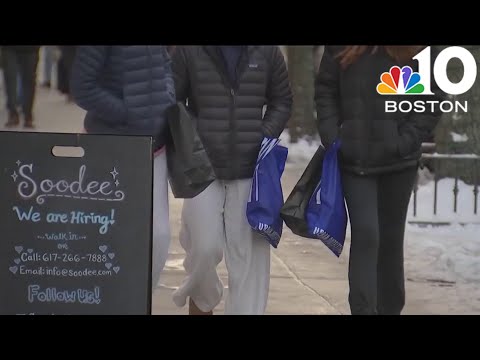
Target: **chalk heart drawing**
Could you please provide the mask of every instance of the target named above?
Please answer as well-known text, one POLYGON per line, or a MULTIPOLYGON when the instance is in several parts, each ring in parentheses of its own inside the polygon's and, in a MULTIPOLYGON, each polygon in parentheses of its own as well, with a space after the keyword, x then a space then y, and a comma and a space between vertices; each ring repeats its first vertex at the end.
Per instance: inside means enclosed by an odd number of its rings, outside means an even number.
POLYGON ((110 269, 112 266, 112 264, 110 263, 105 263, 105 267, 108 269, 110 269))
POLYGON ((19 255, 23 250, 23 246, 15 246, 15 250, 19 255))
POLYGON ((14 274, 16 274, 18 270, 18 267, 16 266, 11 266, 13 267, 9 267, 9 270, 14 274))
POLYGON ((109 253, 108 256, 111 260, 112 259, 115 257, 115 254, 113 253, 109 253))
POLYGON ((103 246, 99 246, 99 250, 103 253, 105 253, 106 249, 107 251, 107 246, 105 245, 101 245, 103 246))
POLYGON ((17 258, 15 259, 14 260, 15 264, 17 264, 17 265, 22 261, 18 258, 17 258))
POLYGON ((120 267, 118 266, 114 267, 113 266, 113 270, 114 270, 117 275, 120 270, 120 267))
POLYGON ((33 253, 33 249, 27 249, 27 251, 29 254, 33 253))

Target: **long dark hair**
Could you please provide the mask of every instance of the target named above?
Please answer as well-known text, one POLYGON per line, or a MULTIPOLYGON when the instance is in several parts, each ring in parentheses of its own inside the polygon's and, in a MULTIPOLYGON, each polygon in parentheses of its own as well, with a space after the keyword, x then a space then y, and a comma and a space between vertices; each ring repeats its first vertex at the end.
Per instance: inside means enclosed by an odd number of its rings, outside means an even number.
POLYGON ((340 65, 344 70, 350 65, 354 63, 360 56, 366 52, 369 47, 371 48, 371 54, 377 52, 379 47, 383 48, 391 58, 392 57, 399 65, 404 64, 411 60, 424 46, 419 45, 413 46, 414 45, 402 46, 378 46, 354 45, 350 45, 345 47, 337 56, 340 60, 340 65))

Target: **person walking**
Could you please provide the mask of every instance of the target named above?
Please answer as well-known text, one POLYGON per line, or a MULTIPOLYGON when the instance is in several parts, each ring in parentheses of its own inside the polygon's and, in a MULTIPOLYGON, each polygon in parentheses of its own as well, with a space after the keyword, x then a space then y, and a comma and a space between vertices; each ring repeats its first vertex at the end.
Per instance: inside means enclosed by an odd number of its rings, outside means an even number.
POLYGON ((6 124, 7 128, 18 126, 20 123, 20 119, 18 111, 20 104, 23 111, 24 123, 25 128, 34 128, 33 109, 36 91, 36 86, 37 68, 39 57, 39 52, 40 46, 12 46, 3 46, 2 51, 2 64, 7 101, 6 102, 8 113, 8 120, 6 124), (21 103, 18 98, 19 92, 17 86, 19 78, 21 82, 21 103))
POLYGON ((42 87, 49 89, 51 88, 52 78, 52 73, 53 69, 54 59, 55 46, 43 46, 42 50, 43 64, 43 80, 41 84, 42 87))
POLYGON ((73 46, 60 46, 61 55, 58 62, 58 86, 59 90, 62 94, 66 95, 66 100, 69 104, 73 100, 71 95, 70 88, 70 82, 72 74, 72 69, 76 50, 77 46, 73 46))
POLYGON ((170 241, 167 170, 165 147, 168 129, 166 115, 166 110, 175 103, 175 90, 170 57, 165 46, 158 45, 152 46, 78 46, 73 63, 70 85, 72 97, 77 104, 87 111, 84 124, 87 133, 152 136, 154 144, 153 231, 152 288, 156 287, 162 270, 167 259, 170 241))
POLYGON ((210 315, 223 297, 223 285, 217 273, 217 267, 225 254, 228 273, 228 286, 229 292, 225 308, 225 314, 263 314, 267 305, 270 275, 270 246, 268 241, 253 231, 246 218, 246 209, 252 183, 252 179, 261 144, 264 137, 278 138, 282 132, 292 112, 292 93, 284 58, 278 46, 177 46, 173 55, 173 67, 178 101, 184 102, 197 123, 199 135, 214 168, 217 179, 206 189, 196 197, 184 200, 180 241, 186 252, 184 264, 187 276, 181 286, 172 297, 177 306, 182 307, 189 301, 189 315, 210 315))
MULTIPOLYGON (((411 59, 424 47, 420 46, 346 46, 342 47, 326 46, 315 84, 315 97, 318 127, 322 142, 327 149, 336 140, 340 141, 340 155, 343 185, 351 226, 351 243, 349 265, 349 302, 352 315, 400 315, 405 303, 404 256, 404 235, 407 211, 418 168, 422 143, 430 138, 441 116, 438 110, 427 109, 423 112, 385 112, 385 101, 399 99, 394 97, 381 95, 375 90, 382 74, 389 71, 393 66, 410 66, 413 71, 418 71, 418 65, 411 59)), ((409 96, 407 100, 442 101, 445 96, 434 82, 431 76, 433 95, 409 96)))

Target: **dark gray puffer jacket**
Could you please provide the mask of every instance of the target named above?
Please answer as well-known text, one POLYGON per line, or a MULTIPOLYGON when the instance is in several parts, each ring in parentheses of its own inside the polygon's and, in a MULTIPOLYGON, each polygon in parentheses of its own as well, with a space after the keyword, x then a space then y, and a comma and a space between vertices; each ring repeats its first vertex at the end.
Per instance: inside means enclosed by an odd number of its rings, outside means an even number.
MULTIPOLYGON (((426 112, 385 112, 385 100, 402 101, 443 101, 446 97, 434 80, 433 73, 431 87, 434 95, 413 95, 401 98, 396 95, 379 95, 376 89, 382 73, 389 71, 392 66, 399 66, 381 46, 374 54, 372 46, 344 71, 339 64, 338 54, 343 50, 344 46, 326 46, 315 85, 315 98, 317 110, 317 124, 323 144, 328 147, 338 138, 341 142, 340 155, 342 168, 360 175, 369 175, 393 172, 416 166, 421 156, 421 144, 430 138, 442 115, 438 108, 432 110, 427 107, 426 112)), ((407 64, 414 71, 418 71, 417 61, 411 61, 407 64)), ((437 53, 436 49, 432 48, 432 66, 437 53)))
POLYGON ((86 132, 113 134, 146 135, 153 136, 155 150, 165 144, 167 125, 165 110, 175 103, 175 92, 170 57, 165 46, 78 46, 76 56, 72 71, 71 86, 71 92, 77 104, 87 111, 85 122, 86 132))
POLYGON ((237 80, 233 83, 226 69, 225 62, 217 46, 177 46, 173 56, 173 63, 177 100, 184 102, 188 99, 188 108, 198 121, 198 131, 218 178, 228 180, 248 178, 252 177, 263 137, 279 137, 291 115, 292 105, 292 93, 287 70, 284 58, 278 46, 248 46, 241 57, 236 70, 237 80), (266 110, 263 115, 263 109, 266 104, 266 110))

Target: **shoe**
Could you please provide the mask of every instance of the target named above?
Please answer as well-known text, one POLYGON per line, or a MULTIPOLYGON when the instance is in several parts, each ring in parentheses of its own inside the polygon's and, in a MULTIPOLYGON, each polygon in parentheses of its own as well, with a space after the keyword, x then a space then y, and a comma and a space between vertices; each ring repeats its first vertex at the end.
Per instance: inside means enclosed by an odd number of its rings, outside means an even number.
POLYGON ((193 301, 190 297, 189 302, 189 315, 213 315, 213 311, 205 312, 201 311, 193 301))
POLYGON ((30 128, 30 129, 34 128, 33 119, 34 118, 30 115, 28 116, 26 116, 25 119, 24 127, 26 128, 30 128))
POLYGON ((5 126, 8 127, 6 128, 18 126, 20 121, 19 122, 19 117, 18 113, 10 113, 9 116, 8 120, 5 126))

